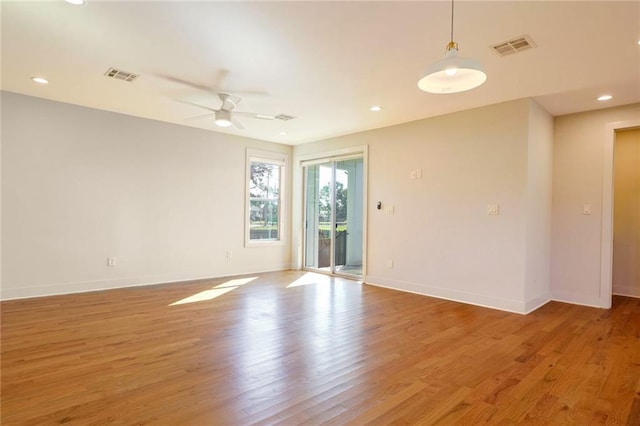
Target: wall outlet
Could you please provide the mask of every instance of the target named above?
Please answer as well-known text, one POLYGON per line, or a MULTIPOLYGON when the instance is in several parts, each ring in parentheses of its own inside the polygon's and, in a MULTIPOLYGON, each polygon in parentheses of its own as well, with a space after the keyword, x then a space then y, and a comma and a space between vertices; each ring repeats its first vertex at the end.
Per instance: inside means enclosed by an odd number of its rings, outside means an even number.
POLYGON ((412 170, 410 174, 410 176, 411 180, 415 180, 417 178, 417 174, 415 170, 412 170))
POLYGON ((487 215, 499 215, 499 205, 497 204, 489 204, 491 205, 487 205, 487 215))
POLYGON ((227 250, 226 253, 226 257, 227 259, 231 259, 232 257, 232 252, 231 250, 227 250))
POLYGON ((108 257, 107 260, 107 266, 112 267, 116 265, 116 258, 114 257, 108 257))
POLYGON ((591 205, 589 204, 584 204, 583 207, 583 215, 591 215, 591 205))
POLYGON ((394 261, 390 259, 388 260, 387 261, 387 267, 390 269, 392 269, 394 265, 394 261))
POLYGON ((384 211, 388 214, 393 214, 395 210, 395 209, 394 205, 389 205, 385 207, 384 211))
POLYGON ((422 169, 416 169, 416 179, 422 179, 422 169))

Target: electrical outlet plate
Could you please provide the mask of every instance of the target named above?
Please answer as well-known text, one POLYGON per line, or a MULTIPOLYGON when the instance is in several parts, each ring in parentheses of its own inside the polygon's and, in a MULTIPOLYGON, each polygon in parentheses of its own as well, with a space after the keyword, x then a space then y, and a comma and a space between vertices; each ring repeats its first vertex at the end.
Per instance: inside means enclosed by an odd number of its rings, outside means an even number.
POLYGON ((497 204, 491 204, 487 205, 487 215, 499 215, 499 205, 497 204))

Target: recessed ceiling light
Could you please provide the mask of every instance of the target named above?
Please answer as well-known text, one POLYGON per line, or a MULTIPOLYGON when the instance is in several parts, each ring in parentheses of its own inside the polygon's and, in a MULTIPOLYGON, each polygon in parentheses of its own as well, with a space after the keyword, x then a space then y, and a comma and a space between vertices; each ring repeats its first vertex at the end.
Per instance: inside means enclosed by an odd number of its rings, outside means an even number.
POLYGON ((606 95, 599 96, 597 99, 599 101, 607 101, 612 99, 614 97, 611 95, 606 94, 606 95))
POLYGON ((285 136, 285 135, 289 134, 285 131, 281 131, 280 134, 281 135, 285 136))
POLYGON ((48 80, 42 77, 31 77, 31 80, 35 82, 35 83, 42 84, 48 84, 48 80))
POLYGON ((85 1, 83 0, 64 0, 68 3, 74 5, 80 6, 85 4, 85 1))
POLYGON ((375 105, 370 107, 370 111, 374 112, 378 112, 382 110, 382 107, 380 106, 375 105))

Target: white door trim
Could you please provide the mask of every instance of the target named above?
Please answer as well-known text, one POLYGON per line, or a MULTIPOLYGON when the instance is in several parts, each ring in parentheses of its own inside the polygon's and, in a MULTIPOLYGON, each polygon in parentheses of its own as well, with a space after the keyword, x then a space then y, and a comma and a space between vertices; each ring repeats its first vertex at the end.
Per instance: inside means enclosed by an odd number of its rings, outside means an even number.
POLYGON ((616 131, 631 128, 640 127, 640 120, 632 120, 607 123, 605 129, 603 175, 602 201, 601 264, 600 291, 599 297, 602 302, 603 307, 609 309, 611 306, 612 284, 613 248, 613 191, 614 169, 614 155, 616 131))
POLYGON ((294 218, 292 225, 293 232, 292 247, 292 267, 299 270, 304 270, 304 265, 303 261, 304 255, 304 222, 305 208, 304 204, 305 200, 304 187, 304 166, 327 162, 328 161, 349 159, 350 158, 363 158, 363 216, 362 220, 363 232, 363 247, 362 280, 364 280, 367 272, 367 267, 368 207, 368 145, 362 145, 330 151, 326 151, 302 155, 294 155, 294 174, 293 179, 294 185, 292 218, 294 218))

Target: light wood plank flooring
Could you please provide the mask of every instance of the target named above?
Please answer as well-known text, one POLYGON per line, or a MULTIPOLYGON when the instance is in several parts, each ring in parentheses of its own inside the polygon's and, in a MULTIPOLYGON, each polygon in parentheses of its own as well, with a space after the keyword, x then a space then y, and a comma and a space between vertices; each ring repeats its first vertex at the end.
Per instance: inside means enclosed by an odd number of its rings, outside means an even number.
POLYGON ((605 424, 640 425, 640 299, 616 297, 610 311, 551 302, 528 317, 369 286, 342 279, 295 271, 239 277, 2 302, 1 425, 82 424, 192 425, 305 424, 461 424, 605 424))

